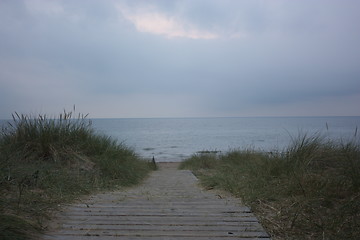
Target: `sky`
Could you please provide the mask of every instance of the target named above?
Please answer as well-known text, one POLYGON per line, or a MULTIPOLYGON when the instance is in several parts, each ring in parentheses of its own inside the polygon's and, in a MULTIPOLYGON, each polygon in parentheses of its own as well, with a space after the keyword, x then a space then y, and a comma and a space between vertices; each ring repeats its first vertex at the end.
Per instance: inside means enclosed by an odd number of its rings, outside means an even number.
POLYGON ((0 0, 0 119, 9 119, 13 113, 56 115, 65 109, 71 111, 76 105, 76 111, 87 114, 92 118, 208 117, 297 116, 360 116, 360 0, 144 0, 0 0))

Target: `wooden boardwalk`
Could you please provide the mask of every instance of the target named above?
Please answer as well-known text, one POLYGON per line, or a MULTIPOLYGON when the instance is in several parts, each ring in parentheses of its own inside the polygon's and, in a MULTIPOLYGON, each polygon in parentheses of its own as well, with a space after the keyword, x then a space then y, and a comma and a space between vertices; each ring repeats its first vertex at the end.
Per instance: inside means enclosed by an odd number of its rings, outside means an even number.
POLYGON ((169 240, 178 239, 192 240, 197 239, 271 239, 247 206, 242 206, 237 199, 221 196, 214 193, 202 190, 198 185, 196 177, 189 170, 177 170, 174 164, 162 164, 160 170, 154 172, 141 186, 123 191, 100 194, 91 197, 79 203, 67 206, 55 219, 56 224, 50 231, 45 234, 43 239, 50 240, 83 240, 142 239, 165 239, 169 240))

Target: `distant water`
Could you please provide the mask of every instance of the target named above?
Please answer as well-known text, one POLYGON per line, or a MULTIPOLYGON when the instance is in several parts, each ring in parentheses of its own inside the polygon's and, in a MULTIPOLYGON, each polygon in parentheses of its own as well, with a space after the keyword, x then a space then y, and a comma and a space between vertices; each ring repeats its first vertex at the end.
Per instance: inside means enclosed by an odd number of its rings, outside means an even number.
POLYGON ((305 133, 310 134, 321 133, 324 137, 339 140, 348 140, 354 137, 357 127, 360 127, 360 117, 254 117, 250 118, 170 118, 148 119, 93 119, 93 125, 97 131, 103 134, 109 135, 131 147, 141 156, 147 158, 155 157, 156 161, 180 161, 199 151, 209 150, 226 152, 231 149, 240 149, 249 148, 264 151, 281 151, 290 144, 292 137, 296 137, 300 133, 305 133))
MULTIPOLYGON (((145 158, 150 158, 155 157, 156 161, 181 161, 186 158, 197 152, 206 150, 226 152, 231 149, 242 149, 249 148, 264 151, 281 151, 291 143, 291 137, 296 137, 300 133, 314 134, 319 133, 328 138, 338 140, 348 140, 354 137, 355 131, 360 125, 360 117, 252 117, 250 118, 167 118, 135 119, 92 119, 93 126, 98 133, 104 134, 112 137, 132 148, 141 156, 145 158)), ((360 129, 356 136, 359 140, 360 129)))

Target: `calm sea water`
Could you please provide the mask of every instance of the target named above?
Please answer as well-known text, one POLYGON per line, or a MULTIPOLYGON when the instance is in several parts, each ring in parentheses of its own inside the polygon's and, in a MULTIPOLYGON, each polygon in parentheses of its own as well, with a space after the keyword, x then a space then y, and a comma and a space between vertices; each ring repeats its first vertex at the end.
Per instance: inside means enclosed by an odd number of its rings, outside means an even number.
MULTIPOLYGON (((98 133, 108 135, 122 143, 132 148, 141 156, 145 158, 150 158, 155 157, 156 161, 180 161, 200 151, 220 151, 225 152, 232 149, 241 149, 250 148, 263 151, 281 151, 291 143, 291 139, 302 133, 312 134, 319 133, 328 138, 338 140, 348 140, 354 137, 357 127, 360 127, 360 117, 255 117, 253 118, 174 118, 130 119, 92 119, 93 126, 98 133)), ((359 139, 360 129, 356 138, 359 139)))
POLYGON ((142 119, 93 119, 93 125, 98 132, 104 134, 109 135, 121 142, 131 147, 141 156, 147 158, 155 157, 156 161, 180 161, 200 151, 208 150, 225 152, 231 149, 241 149, 250 148, 263 151, 281 151, 291 143, 291 139, 297 136, 301 133, 314 134, 319 133, 328 138, 338 140, 348 140, 354 137, 357 127, 360 126, 360 117, 256 117, 252 118, 186 118, 142 119))

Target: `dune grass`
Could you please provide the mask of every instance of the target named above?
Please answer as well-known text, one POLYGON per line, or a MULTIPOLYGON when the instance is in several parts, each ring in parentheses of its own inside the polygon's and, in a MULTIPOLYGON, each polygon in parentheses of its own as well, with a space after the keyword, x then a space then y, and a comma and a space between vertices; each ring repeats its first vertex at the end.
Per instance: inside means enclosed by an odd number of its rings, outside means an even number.
POLYGON ((200 178, 202 183, 208 188, 219 188, 224 189, 239 197, 252 208, 274 239, 358 239, 360 232, 360 151, 359 142, 355 140, 334 142, 326 140, 319 135, 310 136, 303 134, 295 138, 288 148, 281 153, 266 153, 250 150, 239 150, 220 155, 196 154, 181 164, 181 168, 192 169, 200 178))
POLYGON ((44 115, 34 116, 14 114, 12 120, 1 130, 0 141, 0 239, 31 239, 39 232, 46 227, 51 211, 57 208, 62 203, 71 201, 83 195, 97 191, 113 189, 120 186, 127 186, 139 183, 151 169, 151 164, 140 159, 132 149, 106 136, 96 134, 91 125, 91 121, 84 115, 73 116, 73 112, 65 112, 54 118, 48 118, 44 115))

